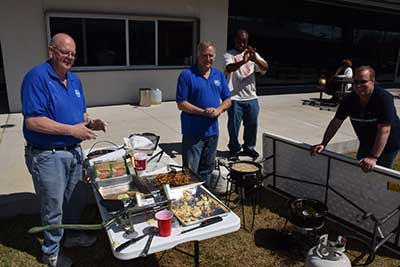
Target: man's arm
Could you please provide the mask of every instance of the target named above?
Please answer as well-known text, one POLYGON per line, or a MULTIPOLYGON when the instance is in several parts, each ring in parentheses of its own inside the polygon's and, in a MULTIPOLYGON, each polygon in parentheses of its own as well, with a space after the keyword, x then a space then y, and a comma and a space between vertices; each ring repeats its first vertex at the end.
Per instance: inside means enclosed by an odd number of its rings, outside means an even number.
POLYGON ((391 129, 391 125, 389 124, 378 124, 377 129, 377 134, 375 139, 374 146, 372 147, 370 156, 364 158, 360 161, 362 170, 365 172, 369 172, 372 171, 375 166, 378 159, 382 153, 386 145, 391 129))
POLYGON ((259 67, 262 72, 264 72, 268 71, 268 69, 269 67, 267 62, 258 58, 259 57, 255 57, 255 59, 253 60, 259 67))
POLYGON ((310 148, 311 154, 312 155, 318 154, 322 152, 325 148, 329 142, 334 136, 342 124, 343 122, 343 120, 341 120, 335 117, 330 122, 324 134, 323 139, 321 143, 317 145, 315 145, 310 148))
POLYGON ((91 139, 95 139, 97 135, 94 132, 94 131, 86 127, 87 122, 81 123, 74 125, 70 125, 59 123, 46 117, 32 117, 31 118, 27 118, 24 122, 26 126, 29 130, 46 134, 59 135, 68 135, 83 140, 91 139))
POLYGON ((206 114, 205 109, 200 108, 192 104, 187 101, 184 101, 177 103, 178 109, 187 113, 195 115, 201 115, 205 116, 206 114))
POLYGON ((256 64, 257 64, 261 72, 265 73, 268 69, 268 63, 259 56, 256 52, 256 48, 250 47, 249 46, 250 60, 252 61, 256 64))
MULTIPOLYGON (((248 62, 250 58, 250 54, 248 50, 247 50, 243 53, 243 57, 241 61, 231 63, 226 65, 225 71, 228 73, 230 73, 238 70, 240 67, 248 62)), ((228 54, 226 54, 225 57, 232 57, 232 55, 228 54)), ((225 58, 225 63, 227 60, 227 58, 225 58)))

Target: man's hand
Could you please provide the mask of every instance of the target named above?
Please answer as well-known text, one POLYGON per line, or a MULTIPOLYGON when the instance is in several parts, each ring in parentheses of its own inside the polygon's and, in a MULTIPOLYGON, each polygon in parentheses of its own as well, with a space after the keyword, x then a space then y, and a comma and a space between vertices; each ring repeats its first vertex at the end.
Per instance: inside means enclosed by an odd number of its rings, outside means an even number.
POLYGON ((250 53, 249 49, 245 49, 243 56, 243 60, 245 64, 246 63, 250 60, 250 53))
POLYGON ((310 152, 311 156, 313 156, 317 154, 319 154, 325 149, 325 145, 321 144, 317 144, 319 145, 315 145, 310 148, 310 152))
POLYGON ((209 108, 205 109, 205 115, 211 118, 215 118, 220 117, 218 116, 222 113, 217 109, 219 108, 209 108))
POLYGON ((94 131, 88 128, 87 126, 88 122, 83 122, 85 123, 82 123, 71 126, 71 131, 70 135, 81 140, 85 140, 96 139, 97 136, 94 131))
POLYGON ((361 169, 365 172, 371 172, 374 168, 376 166, 377 158, 373 157, 365 157, 367 158, 363 158, 360 162, 361 169))
POLYGON ((106 131, 106 128, 107 124, 103 121, 100 119, 93 119, 91 120, 90 120, 88 125, 90 129, 97 131, 101 131, 100 130, 104 132, 106 131))
POLYGON ((248 46, 249 57, 249 61, 250 60, 254 62, 256 61, 256 48, 254 48, 250 46, 248 46))

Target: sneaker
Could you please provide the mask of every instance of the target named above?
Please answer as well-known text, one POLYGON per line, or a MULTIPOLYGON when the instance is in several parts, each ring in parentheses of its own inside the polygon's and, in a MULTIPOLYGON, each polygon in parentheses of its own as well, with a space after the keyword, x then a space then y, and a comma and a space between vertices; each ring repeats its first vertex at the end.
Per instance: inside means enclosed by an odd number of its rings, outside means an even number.
POLYGON ((231 161, 235 161, 239 160, 239 156, 240 152, 241 151, 237 152, 230 151, 229 154, 228 160, 231 161))
POLYGON ((259 157, 259 153, 253 149, 249 150, 245 149, 247 150, 244 150, 245 155, 249 156, 249 157, 253 158, 253 160, 257 159, 259 157))
POLYGON ((93 236, 89 236, 84 233, 82 233, 78 236, 74 237, 65 237, 65 239, 63 245, 63 246, 67 248, 74 247, 89 247, 93 245, 96 242, 97 238, 93 236))
POLYGON ((59 253, 58 255, 54 255, 50 256, 45 254, 43 254, 42 259, 43 263, 47 264, 50 267, 68 267, 72 266, 73 261, 68 257, 63 254, 64 253, 59 253))

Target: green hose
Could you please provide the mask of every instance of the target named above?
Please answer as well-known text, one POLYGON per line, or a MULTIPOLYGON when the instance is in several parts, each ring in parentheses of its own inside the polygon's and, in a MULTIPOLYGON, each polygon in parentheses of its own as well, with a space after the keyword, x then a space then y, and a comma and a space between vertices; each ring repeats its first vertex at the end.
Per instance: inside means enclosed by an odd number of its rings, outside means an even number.
POLYGON ((33 227, 28 230, 29 235, 30 234, 34 234, 45 231, 49 230, 62 229, 82 230, 100 230, 104 228, 104 227, 103 223, 99 224, 92 224, 88 225, 84 224, 63 224, 49 225, 33 227))

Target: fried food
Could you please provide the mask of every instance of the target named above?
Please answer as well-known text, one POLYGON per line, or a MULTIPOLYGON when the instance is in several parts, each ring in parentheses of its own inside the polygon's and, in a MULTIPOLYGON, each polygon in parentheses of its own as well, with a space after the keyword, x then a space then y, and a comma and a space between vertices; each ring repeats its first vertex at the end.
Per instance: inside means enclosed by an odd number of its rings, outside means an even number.
POLYGON ((171 208, 177 218, 184 223, 188 223, 198 221, 202 219, 216 215, 215 213, 218 209, 226 212, 225 208, 221 205, 214 199, 208 195, 201 193, 197 195, 193 195, 189 190, 185 190, 181 199, 173 202, 171 208))
POLYGON ((111 194, 104 196, 104 199, 111 200, 118 200, 129 199, 135 196, 137 192, 135 191, 129 191, 125 192, 116 194, 111 194))
POLYGON ((189 175, 182 172, 169 172, 171 173, 161 174, 157 175, 155 179, 157 187, 158 186, 165 184, 169 184, 172 186, 179 186, 186 185, 191 183, 191 179, 189 175))

